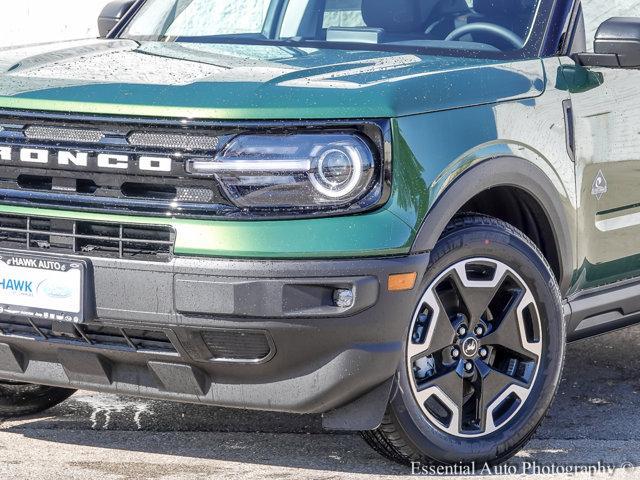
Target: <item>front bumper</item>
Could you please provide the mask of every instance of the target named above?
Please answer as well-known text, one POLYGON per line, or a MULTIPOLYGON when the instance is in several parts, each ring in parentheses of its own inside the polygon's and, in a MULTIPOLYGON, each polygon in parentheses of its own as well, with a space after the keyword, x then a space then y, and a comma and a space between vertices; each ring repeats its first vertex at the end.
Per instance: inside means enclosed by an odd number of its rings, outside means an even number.
POLYGON ((92 258, 95 318, 76 331, 73 326, 59 324, 10 326, 12 319, 0 318, 0 379, 232 407, 300 413, 324 413, 346 405, 392 378, 400 361, 404 342, 420 288, 402 292, 388 292, 387 281, 389 274, 418 272, 418 286, 428 264, 428 253, 403 257, 349 260, 243 261, 176 257, 169 264, 92 258), (353 307, 342 309, 333 305, 332 294, 335 288, 352 288, 355 294, 353 307))

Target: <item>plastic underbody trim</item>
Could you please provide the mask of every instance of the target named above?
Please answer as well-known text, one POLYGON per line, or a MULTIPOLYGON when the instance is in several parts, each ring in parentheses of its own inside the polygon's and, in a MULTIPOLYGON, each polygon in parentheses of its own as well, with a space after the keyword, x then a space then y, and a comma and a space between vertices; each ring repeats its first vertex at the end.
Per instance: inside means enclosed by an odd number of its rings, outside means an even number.
POLYGON ((608 332, 617 329, 626 327, 640 322, 640 280, 634 279, 624 281, 587 291, 580 292, 569 299, 567 303, 568 309, 566 316, 568 324, 567 337, 569 341, 573 341, 608 332))
MULTIPOLYGON (((387 292, 386 283, 389 274, 416 271, 420 280, 428 264, 429 254, 403 257, 324 261, 241 261, 191 258, 175 258, 165 263, 96 258, 90 260, 94 274, 95 316, 86 326, 163 332, 176 350, 177 356, 147 349, 138 351, 130 348, 103 348, 74 339, 70 342, 0 335, 0 378, 11 380, 224 406, 301 413, 323 413, 345 406, 393 377, 401 358, 408 323, 421 287, 405 292, 387 292), (222 332, 263 333, 268 339, 271 351, 267 357, 253 362, 234 359, 216 359, 202 332, 222 332), (180 311, 180 305, 190 305, 191 291, 199 281, 211 291, 225 293, 212 302, 197 303, 186 312, 180 311), (353 288, 355 299, 353 306, 341 309, 332 304, 331 290, 335 288, 353 288)), ((252 352, 260 352, 263 348, 255 336, 247 344, 252 352)), ((334 424, 342 424, 345 420, 335 413, 334 424)), ((363 415, 359 421, 370 420, 377 415, 363 415)), ((376 412, 385 410, 375 405, 376 412)))

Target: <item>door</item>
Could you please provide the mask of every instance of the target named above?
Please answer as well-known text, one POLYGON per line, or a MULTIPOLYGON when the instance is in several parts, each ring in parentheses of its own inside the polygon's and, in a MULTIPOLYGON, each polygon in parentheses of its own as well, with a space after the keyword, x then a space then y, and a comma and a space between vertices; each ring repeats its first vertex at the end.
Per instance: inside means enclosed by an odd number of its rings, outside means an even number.
MULTIPOLYGON (((640 70, 593 67, 585 68, 577 66, 573 60, 567 57, 561 59, 571 94, 571 114, 574 124, 577 192, 579 197, 578 212, 579 224, 578 251, 582 264, 579 269, 578 289, 597 287, 640 276, 640 70)), ((639 16, 640 0, 622 0, 615 3, 591 0, 583 3, 583 13, 586 26, 587 50, 592 52, 594 34, 601 22, 613 16, 639 16)))

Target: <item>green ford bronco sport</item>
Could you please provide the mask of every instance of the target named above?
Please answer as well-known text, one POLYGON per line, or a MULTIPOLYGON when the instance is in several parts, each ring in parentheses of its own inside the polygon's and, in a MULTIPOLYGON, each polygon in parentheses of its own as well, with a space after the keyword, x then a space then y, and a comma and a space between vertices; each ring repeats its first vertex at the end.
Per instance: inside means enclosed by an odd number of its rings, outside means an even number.
POLYGON ((104 38, 0 50, 0 415, 29 415, 61 402, 77 388, 228 407, 322 415, 326 429, 362 431, 368 444, 395 461, 445 464, 506 460, 527 442, 549 408, 561 376, 566 343, 640 321, 640 20, 628 17, 640 4, 632 0, 618 17, 606 19, 577 0, 140 0, 109 4, 98 21, 104 38))

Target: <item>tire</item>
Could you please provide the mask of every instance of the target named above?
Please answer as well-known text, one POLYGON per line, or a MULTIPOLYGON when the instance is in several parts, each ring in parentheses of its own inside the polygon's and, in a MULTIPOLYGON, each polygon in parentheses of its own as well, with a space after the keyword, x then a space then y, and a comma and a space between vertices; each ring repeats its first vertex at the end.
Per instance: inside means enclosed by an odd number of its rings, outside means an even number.
POLYGON ((558 284, 546 260, 530 239, 510 225, 494 218, 472 214, 455 217, 448 226, 432 252, 429 268, 419 287, 424 294, 410 323, 402 364, 398 370, 395 388, 380 428, 361 434, 376 451, 396 462, 415 465, 498 464, 513 456, 532 436, 552 403, 560 380, 564 361, 566 335, 558 284), (478 314, 489 297, 490 301, 482 316, 478 314))
POLYGON ((39 385, 26 384, 10 382, 0 382, 0 417, 12 417, 32 415, 48 409, 64 401, 74 394, 76 390, 39 385))

